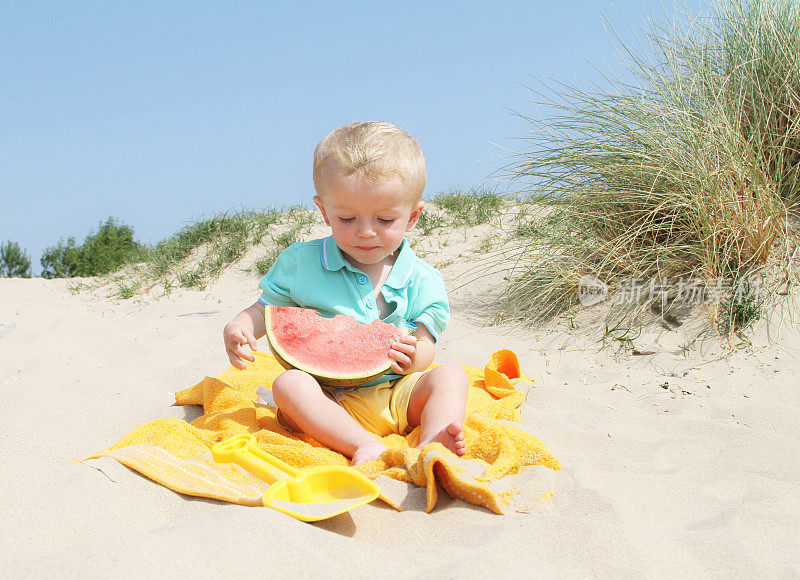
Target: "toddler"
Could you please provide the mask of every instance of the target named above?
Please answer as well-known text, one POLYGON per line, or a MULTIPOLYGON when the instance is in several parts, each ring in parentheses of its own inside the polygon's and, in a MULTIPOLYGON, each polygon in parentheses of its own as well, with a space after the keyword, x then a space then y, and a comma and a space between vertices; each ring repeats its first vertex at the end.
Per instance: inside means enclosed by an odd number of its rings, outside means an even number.
POLYGON ((265 334, 265 305, 315 308, 323 316, 347 314, 366 324, 378 318, 397 326, 415 328, 414 335, 402 337, 389 351, 391 372, 363 386, 346 389, 322 388, 310 374, 294 369, 283 372, 272 384, 280 421, 289 428, 306 433, 319 442, 351 458, 353 465, 376 459, 386 448, 375 435, 404 434, 420 425, 420 446, 438 441, 460 456, 466 452, 462 424, 465 418, 468 383, 465 371, 456 365, 441 365, 426 371, 434 359, 436 340, 449 321, 449 307, 444 282, 438 271, 415 255, 404 236, 413 230, 425 205, 421 198, 426 178, 424 155, 415 138, 388 122, 366 122, 345 126, 331 132, 319 144, 314 153, 313 176, 316 193, 314 200, 332 234, 326 238, 294 244, 283 251, 259 284, 262 294, 258 301, 237 315, 223 330, 225 346, 232 365, 242 370, 254 357, 245 347, 256 350, 256 340, 265 334))

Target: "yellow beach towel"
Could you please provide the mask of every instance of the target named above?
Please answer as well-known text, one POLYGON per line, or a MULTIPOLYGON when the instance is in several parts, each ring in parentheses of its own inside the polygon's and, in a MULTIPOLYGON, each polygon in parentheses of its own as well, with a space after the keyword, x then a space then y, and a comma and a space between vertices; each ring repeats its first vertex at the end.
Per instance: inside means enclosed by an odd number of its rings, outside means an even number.
MULTIPOLYGON (((377 482, 381 489, 380 499, 398 510, 409 504, 408 499, 419 486, 427 490, 426 511, 431 512, 437 501, 437 482, 453 497, 502 513, 510 509, 525 511, 548 500, 554 485, 553 473, 561 467, 559 461, 549 453, 540 440, 513 424, 519 421, 526 388, 533 384, 520 371, 516 355, 507 349, 492 354, 484 369, 465 365, 470 381, 467 416, 464 426, 467 454, 460 458, 436 442, 418 450, 419 427, 406 436, 390 435, 381 439, 390 448, 377 460, 354 467, 377 482)), ((320 465, 349 465, 347 458, 323 446, 305 435, 287 431, 279 425, 274 408, 256 404, 257 387, 270 388, 273 380, 284 370, 270 353, 255 352, 256 361, 245 370, 230 368, 215 378, 207 377, 194 386, 174 394, 178 405, 203 405, 204 414, 190 423, 175 418, 155 420, 134 429, 113 446, 88 458, 110 457, 173 490, 187 495, 208 497, 245 505, 261 505, 261 497, 269 485, 235 465, 215 463, 209 449, 218 441, 246 432, 252 433, 265 451, 298 468, 320 465)))

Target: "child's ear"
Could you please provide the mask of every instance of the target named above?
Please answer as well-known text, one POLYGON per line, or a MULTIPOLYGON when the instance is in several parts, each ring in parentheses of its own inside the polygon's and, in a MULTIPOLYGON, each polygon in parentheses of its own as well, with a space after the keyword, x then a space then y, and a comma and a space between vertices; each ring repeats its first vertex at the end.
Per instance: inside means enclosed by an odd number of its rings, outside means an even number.
POLYGON ((313 200, 320 210, 323 216, 326 225, 330 226, 331 225, 324 206, 320 197, 316 195, 313 200))
POLYGON ((425 206, 425 202, 419 200, 415 205, 410 216, 406 229, 407 232, 411 232, 414 228, 425 206))

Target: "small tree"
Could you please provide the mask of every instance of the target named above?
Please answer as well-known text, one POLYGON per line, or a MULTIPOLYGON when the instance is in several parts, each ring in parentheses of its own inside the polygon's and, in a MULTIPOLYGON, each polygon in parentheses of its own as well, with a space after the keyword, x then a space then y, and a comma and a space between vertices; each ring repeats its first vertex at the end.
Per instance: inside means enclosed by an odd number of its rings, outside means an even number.
POLYGON ((42 267, 42 277, 50 279, 77 276, 80 269, 80 248, 76 246, 74 237, 69 237, 66 242, 61 239, 55 247, 49 247, 45 249, 40 260, 42 267))
POLYGON ((43 277, 48 278, 104 275, 117 269, 124 264, 134 259, 144 251, 144 247, 133 239, 134 231, 130 226, 117 223, 114 217, 109 217, 107 221, 101 224, 97 232, 87 236, 82 245, 77 246, 74 238, 70 237, 66 241, 60 240, 57 246, 45 250, 41 260, 43 277))
POLYGON ((81 255, 82 259, 82 276, 91 276, 104 275, 117 269, 122 265, 130 261, 139 254, 142 249, 141 245, 134 240, 134 231, 132 227, 122 224, 118 224, 113 217, 109 217, 107 221, 99 227, 97 233, 87 236, 82 247, 81 255))
POLYGON ((8 240, 0 245, 0 277, 10 277, 31 278, 31 264, 30 259, 26 252, 15 242, 8 240))

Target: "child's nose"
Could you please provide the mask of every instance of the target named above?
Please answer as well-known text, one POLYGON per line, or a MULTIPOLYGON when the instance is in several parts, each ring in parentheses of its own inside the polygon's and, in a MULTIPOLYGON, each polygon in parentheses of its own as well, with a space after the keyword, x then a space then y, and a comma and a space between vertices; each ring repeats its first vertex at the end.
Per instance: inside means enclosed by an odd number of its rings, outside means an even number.
POLYGON ((357 235, 361 237, 371 237, 375 235, 375 230, 373 226, 369 221, 363 221, 359 223, 357 231, 357 235))

